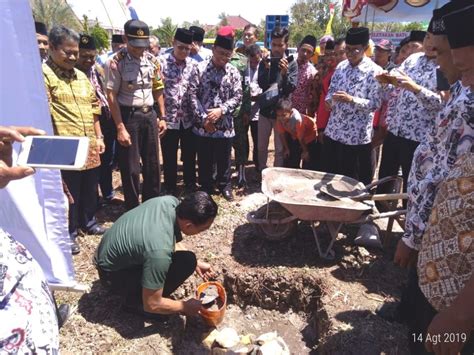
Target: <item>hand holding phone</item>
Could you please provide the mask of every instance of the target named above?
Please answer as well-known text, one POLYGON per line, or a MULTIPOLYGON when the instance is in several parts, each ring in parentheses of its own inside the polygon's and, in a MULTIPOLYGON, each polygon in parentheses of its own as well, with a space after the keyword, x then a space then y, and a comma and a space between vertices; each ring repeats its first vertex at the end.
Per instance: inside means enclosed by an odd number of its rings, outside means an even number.
POLYGON ((89 137, 43 136, 27 136, 22 144, 21 150, 18 159, 18 165, 39 168, 70 170, 81 170, 84 166, 87 160, 89 144, 89 137))
POLYGON ((287 58, 281 58, 279 61, 279 66, 280 72, 282 76, 286 76, 286 75, 288 71, 288 67, 289 63, 287 58))

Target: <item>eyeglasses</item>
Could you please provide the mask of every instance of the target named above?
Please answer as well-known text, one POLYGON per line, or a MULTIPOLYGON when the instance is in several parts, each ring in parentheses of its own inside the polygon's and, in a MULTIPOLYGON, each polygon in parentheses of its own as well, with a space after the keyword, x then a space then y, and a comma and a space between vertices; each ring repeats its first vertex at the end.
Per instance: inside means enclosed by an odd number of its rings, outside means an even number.
POLYGON ((346 48, 344 52, 347 54, 359 54, 363 52, 364 51, 363 49, 355 48, 346 48))

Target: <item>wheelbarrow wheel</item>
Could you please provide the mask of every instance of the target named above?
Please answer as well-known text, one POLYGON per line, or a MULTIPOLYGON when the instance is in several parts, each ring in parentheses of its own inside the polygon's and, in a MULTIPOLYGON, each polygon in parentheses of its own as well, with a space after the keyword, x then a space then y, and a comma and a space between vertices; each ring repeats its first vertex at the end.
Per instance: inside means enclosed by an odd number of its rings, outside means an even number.
POLYGON ((269 241, 281 241, 291 236, 296 229, 297 224, 297 220, 295 219, 289 222, 281 223, 279 221, 292 216, 290 212, 289 212, 277 203, 271 202, 268 208, 268 218, 267 215, 267 205, 262 206, 255 214, 256 217, 265 218, 267 221, 263 223, 256 224, 259 234, 269 241), (276 220, 276 223, 271 222, 276 220))
POLYGON ((297 220, 289 223, 283 224, 273 224, 271 223, 258 225, 259 230, 266 239, 270 241, 280 241, 285 239, 291 236, 296 228, 297 220))

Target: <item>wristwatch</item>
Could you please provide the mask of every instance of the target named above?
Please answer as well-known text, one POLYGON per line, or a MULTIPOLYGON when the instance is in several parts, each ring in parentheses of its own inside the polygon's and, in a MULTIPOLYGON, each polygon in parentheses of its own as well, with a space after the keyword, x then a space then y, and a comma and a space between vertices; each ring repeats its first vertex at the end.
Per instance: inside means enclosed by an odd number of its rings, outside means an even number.
POLYGON ((103 140, 104 139, 104 135, 99 135, 95 137, 97 138, 95 139, 102 139, 103 140))

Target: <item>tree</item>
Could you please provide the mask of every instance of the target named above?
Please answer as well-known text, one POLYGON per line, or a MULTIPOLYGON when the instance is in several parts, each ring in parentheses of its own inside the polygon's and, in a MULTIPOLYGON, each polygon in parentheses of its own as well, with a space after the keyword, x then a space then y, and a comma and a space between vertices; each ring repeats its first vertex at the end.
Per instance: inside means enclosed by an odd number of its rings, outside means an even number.
POLYGON ((55 25, 62 25, 80 32, 83 29, 81 24, 68 4, 63 0, 30 0, 30 3, 33 10, 33 15, 36 21, 44 22, 49 30, 55 25))
POLYGON ((96 20, 96 24, 91 28, 89 33, 94 39, 98 50, 100 51, 103 49, 108 49, 109 47, 109 40, 107 31, 98 25, 100 24, 96 20))
POLYGON ((161 19, 161 26, 160 26, 152 31, 152 34, 156 35, 159 39, 161 47, 171 47, 172 45, 175 33, 178 26, 174 24, 171 17, 166 17, 168 18, 161 19))
POLYGON ((224 12, 222 12, 222 13, 218 15, 219 21, 220 19, 219 25, 222 26, 227 26, 228 24, 227 17, 229 16, 224 12))
POLYGON ((200 20, 195 20, 191 22, 187 21, 183 22, 181 26, 183 28, 187 28, 187 29, 192 26, 197 26, 203 28, 204 28, 204 24, 203 26, 199 21, 200 20))
MULTIPOLYGON (((324 35, 330 16, 330 10, 329 12, 330 3, 334 3, 334 1, 328 0, 298 0, 291 8, 290 41, 290 45, 296 46, 305 36, 310 34, 319 38, 324 35)), ((350 26, 350 22, 341 16, 341 7, 336 4, 334 18, 332 26, 333 35, 337 37, 345 33, 350 26)))

